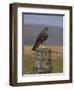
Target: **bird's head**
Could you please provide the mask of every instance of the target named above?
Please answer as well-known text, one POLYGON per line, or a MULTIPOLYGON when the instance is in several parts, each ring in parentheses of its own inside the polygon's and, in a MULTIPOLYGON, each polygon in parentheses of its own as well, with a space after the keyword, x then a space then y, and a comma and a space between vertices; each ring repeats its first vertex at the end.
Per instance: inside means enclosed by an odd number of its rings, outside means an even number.
POLYGON ((48 27, 45 27, 45 30, 48 31, 48 27))
POLYGON ((45 30, 48 30, 48 27, 45 27, 45 30))

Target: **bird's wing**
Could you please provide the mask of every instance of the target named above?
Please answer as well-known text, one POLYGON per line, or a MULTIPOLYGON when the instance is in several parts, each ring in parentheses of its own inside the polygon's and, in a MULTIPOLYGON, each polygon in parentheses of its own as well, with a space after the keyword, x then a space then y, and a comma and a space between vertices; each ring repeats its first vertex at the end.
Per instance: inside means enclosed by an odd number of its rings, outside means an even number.
POLYGON ((42 33, 41 31, 37 38, 35 43, 39 42, 43 36, 44 34, 43 30, 42 33))

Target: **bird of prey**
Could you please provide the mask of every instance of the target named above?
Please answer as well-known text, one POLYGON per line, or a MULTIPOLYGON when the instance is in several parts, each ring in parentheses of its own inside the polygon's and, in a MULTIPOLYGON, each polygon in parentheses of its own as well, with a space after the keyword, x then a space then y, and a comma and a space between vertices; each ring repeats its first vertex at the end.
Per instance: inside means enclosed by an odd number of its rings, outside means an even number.
POLYGON ((36 40, 33 46, 32 50, 36 51, 36 50, 39 46, 40 44, 41 46, 43 42, 47 40, 48 36, 48 27, 45 27, 44 30, 41 31, 36 39, 36 40))

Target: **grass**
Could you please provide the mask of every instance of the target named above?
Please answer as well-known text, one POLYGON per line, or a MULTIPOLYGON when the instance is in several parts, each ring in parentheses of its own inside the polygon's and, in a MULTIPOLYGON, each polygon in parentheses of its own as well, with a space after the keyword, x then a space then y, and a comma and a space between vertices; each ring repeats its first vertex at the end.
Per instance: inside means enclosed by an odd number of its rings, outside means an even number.
MULTIPOLYGON (((36 61, 33 57, 34 51, 32 51, 32 46, 24 46, 24 70, 23 68, 24 72, 23 70, 24 74, 34 74, 38 73, 36 69, 35 68, 35 63, 36 61)), ((54 46, 48 46, 46 47, 51 48, 52 51, 59 52, 57 53, 53 53, 51 54, 52 60, 52 73, 59 73, 63 72, 63 47, 59 46, 60 47, 54 46)))

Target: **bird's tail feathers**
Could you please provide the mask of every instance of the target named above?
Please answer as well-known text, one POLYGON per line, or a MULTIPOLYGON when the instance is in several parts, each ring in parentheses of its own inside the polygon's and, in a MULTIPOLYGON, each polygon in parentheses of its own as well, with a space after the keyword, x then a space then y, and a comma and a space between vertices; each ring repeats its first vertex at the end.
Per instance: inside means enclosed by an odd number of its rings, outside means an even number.
POLYGON ((34 47, 31 49, 34 51, 36 51, 36 48, 34 47))
POLYGON ((37 44, 33 46, 32 50, 35 51, 36 51, 36 50, 39 45, 39 43, 37 43, 37 44))

